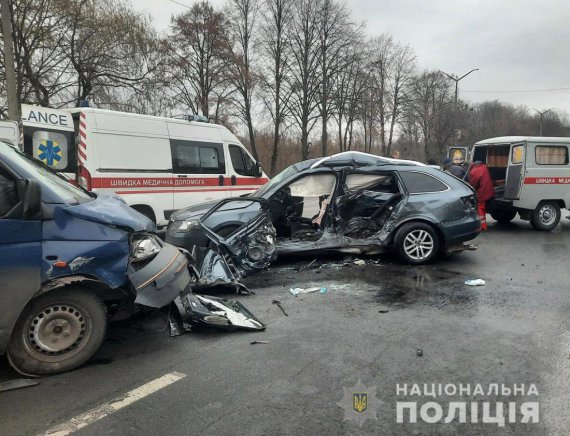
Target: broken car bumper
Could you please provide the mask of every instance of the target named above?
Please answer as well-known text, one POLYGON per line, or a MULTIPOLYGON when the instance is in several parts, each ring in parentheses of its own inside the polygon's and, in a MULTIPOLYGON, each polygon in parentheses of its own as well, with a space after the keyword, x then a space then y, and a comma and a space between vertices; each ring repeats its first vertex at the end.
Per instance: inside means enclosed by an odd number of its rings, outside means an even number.
POLYGON ((129 278, 136 291, 136 296, 135 303, 151 307, 159 308, 169 304, 187 287, 191 280, 188 268, 188 261, 185 255, 177 248, 169 244, 164 244, 161 250, 150 262, 140 269, 129 274, 129 278))

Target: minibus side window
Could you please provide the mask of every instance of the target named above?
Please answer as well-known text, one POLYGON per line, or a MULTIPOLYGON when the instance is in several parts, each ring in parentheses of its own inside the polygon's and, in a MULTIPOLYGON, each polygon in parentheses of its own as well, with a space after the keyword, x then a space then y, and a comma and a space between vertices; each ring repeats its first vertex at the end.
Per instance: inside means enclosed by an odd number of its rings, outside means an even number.
POLYGON ((180 174, 225 174, 225 163, 223 155, 223 148, 222 144, 200 142, 179 140, 170 140, 171 145, 173 165, 173 172, 180 174))
POLYGON ((0 168, 0 218, 5 216, 18 202, 17 193, 16 182, 4 169, 0 168))
POLYGON ((536 164, 541 165, 564 165, 568 164, 569 160, 568 155, 568 148, 565 146, 553 146, 537 145, 535 148, 535 160, 536 164))

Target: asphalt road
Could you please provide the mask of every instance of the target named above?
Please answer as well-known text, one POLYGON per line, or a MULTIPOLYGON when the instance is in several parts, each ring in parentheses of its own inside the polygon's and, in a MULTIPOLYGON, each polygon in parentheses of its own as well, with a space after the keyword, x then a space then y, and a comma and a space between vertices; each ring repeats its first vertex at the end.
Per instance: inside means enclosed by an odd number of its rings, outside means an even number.
MULTIPOLYGON (((103 417, 79 430, 76 435, 137 434, 187 435, 194 434, 458 434, 567 434, 570 427, 570 270, 570 221, 565 221, 552 233, 533 232, 528 223, 518 221, 506 227, 491 223, 489 231, 478 238, 479 251, 464 253, 425 267, 400 266, 390 254, 367 259, 367 265, 342 265, 343 257, 322 257, 306 271, 297 271, 312 258, 283 262, 245 281, 258 294, 235 297, 268 326, 264 332, 199 331, 170 339, 163 315, 154 313, 112 325, 101 351, 89 365, 66 374, 41 379, 37 386, 0 394, 0 435, 37 435, 102 405, 103 417), (429 424, 423 421, 397 423, 396 401, 438 402, 447 416, 450 401, 491 402, 491 416, 495 415, 498 401, 506 403, 540 402, 540 415, 538 423, 506 423, 503 428, 493 423, 480 423, 460 423, 457 414, 452 422, 429 424), (361 428, 355 420, 344 420, 344 388, 352 388, 360 380, 368 389, 368 408, 377 410, 377 419, 366 419, 361 428), (484 385, 485 395, 471 391, 469 396, 405 396, 396 392, 397 385, 426 384, 484 385), (538 396, 487 396, 489 383, 536 385, 538 396), (129 392, 174 371, 186 376, 154 392, 142 388, 139 401, 116 403, 129 392), (292 296, 287 290, 294 287, 325 286, 329 292, 292 296), (463 283, 466 278, 484 278, 486 286, 468 287, 463 283), (279 299, 290 316, 285 316, 273 303, 279 299), (251 346, 253 340, 269 342, 251 346)), ((0 364, 0 382, 17 377, 3 360, 0 364)), ((358 415, 350 410, 351 398, 347 399, 350 419, 358 415)))

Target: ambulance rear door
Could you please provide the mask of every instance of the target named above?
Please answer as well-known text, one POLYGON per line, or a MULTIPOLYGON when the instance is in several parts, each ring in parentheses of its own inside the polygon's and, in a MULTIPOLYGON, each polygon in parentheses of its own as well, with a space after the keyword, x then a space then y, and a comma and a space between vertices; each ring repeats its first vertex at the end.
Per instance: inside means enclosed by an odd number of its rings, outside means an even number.
POLYGON ((59 172, 63 173, 74 180, 77 169, 77 152, 73 121, 71 113, 65 110, 47 108, 22 104, 23 151, 59 172))

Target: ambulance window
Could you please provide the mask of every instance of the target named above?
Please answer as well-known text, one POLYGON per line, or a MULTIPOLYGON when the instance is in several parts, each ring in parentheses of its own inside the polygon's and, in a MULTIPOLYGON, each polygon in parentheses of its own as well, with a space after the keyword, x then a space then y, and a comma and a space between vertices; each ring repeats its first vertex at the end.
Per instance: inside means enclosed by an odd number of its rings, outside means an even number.
POLYGON ((74 132, 58 131, 50 129, 42 129, 24 126, 24 151, 53 169, 62 172, 75 172, 77 166, 75 154, 74 132))
POLYGON ((525 157, 524 150, 524 145, 517 145, 513 146, 512 151, 511 162, 514 164, 519 164, 524 162, 524 155, 525 157))
POLYGON ((535 149, 535 160, 537 164, 542 165, 565 165, 569 163, 568 155, 568 151, 567 147, 563 146, 547 146, 537 145, 535 149))
POLYGON ((221 174, 225 173, 225 162, 223 156, 223 151, 222 144, 206 143, 190 141, 176 140, 171 140, 171 144, 174 173, 186 174, 221 174))
POLYGON ((229 150, 233 168, 237 174, 245 176, 255 176, 254 172, 255 164, 253 160, 238 146, 234 145, 230 145, 229 150))

